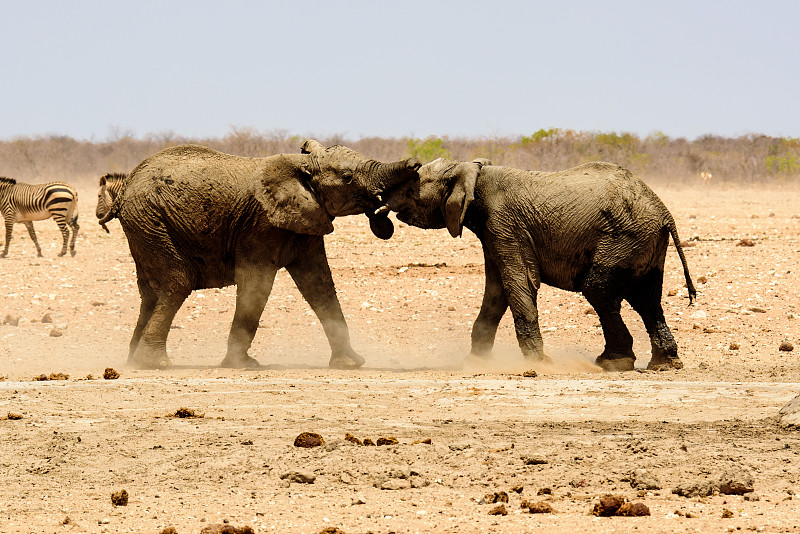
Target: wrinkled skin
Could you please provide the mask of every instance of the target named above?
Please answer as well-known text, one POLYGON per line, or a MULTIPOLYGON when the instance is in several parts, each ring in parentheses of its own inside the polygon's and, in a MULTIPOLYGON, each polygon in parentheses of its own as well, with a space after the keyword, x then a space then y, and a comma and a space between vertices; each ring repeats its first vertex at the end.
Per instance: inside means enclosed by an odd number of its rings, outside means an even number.
POLYGON ((535 172, 491 165, 487 159, 462 162, 439 159, 420 168, 419 180, 394 188, 383 197, 401 221, 422 228, 447 228, 453 237, 460 236, 464 226, 475 233, 483 245, 486 279, 482 307, 472 329, 472 353, 484 357, 491 352, 500 319, 510 306, 518 341, 524 355, 533 360, 545 360, 536 300, 540 283, 583 294, 598 313, 605 337, 605 348, 596 363, 608 372, 634 369, 633 339, 620 316, 621 301, 626 299, 642 318, 651 340, 652 354, 649 369, 682 368, 677 346, 664 317, 661 301, 664 264, 670 234, 683 264, 690 300, 696 295, 671 214, 653 191, 623 168, 607 163, 590 163, 560 172, 535 172))
POLYGON ((384 164, 364 157, 341 145, 327 148, 314 141, 305 142, 302 154, 285 154, 262 158, 246 158, 223 154, 199 145, 187 145, 165 149, 140 163, 125 180, 113 205, 100 221, 102 225, 117 216, 126 235, 135 264, 142 302, 139 317, 130 343, 129 364, 142 368, 164 368, 171 365, 166 350, 167 336, 175 314, 192 290, 237 284, 236 308, 222 367, 256 368, 260 364, 247 354, 272 287, 277 270, 285 267, 321 322, 333 350, 329 365, 336 368, 358 368, 365 360, 352 349, 325 252, 323 236, 333 230, 332 219, 336 216, 368 213, 384 239, 390 237, 393 227, 385 214, 373 215, 380 204, 378 196, 384 189, 416 177, 417 162, 413 160, 384 164))

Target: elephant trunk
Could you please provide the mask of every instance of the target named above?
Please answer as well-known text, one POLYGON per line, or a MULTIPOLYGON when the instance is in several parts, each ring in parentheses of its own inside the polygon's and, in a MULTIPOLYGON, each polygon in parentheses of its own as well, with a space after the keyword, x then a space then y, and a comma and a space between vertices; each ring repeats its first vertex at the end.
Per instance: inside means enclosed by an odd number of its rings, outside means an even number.
POLYGON ((417 169, 422 165, 414 158, 410 158, 405 160, 388 163, 381 163, 374 174, 375 177, 369 188, 374 194, 379 194, 417 178, 417 169))

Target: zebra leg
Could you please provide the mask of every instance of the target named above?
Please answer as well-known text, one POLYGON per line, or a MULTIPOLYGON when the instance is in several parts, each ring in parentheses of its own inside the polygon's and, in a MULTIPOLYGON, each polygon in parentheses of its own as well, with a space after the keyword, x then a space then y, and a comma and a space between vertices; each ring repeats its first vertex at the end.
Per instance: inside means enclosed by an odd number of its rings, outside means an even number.
POLYGON ((72 236, 70 244, 70 252, 71 256, 76 256, 75 248, 75 244, 78 232, 80 228, 78 221, 77 216, 71 221, 70 225, 72 229, 72 236))
POLYGON ((3 253, 0 257, 6 257, 8 253, 11 238, 12 234, 14 221, 13 219, 6 218, 5 223, 6 234, 5 237, 5 247, 3 253))
POLYGON ((24 223, 27 229, 31 239, 36 247, 38 257, 42 257, 42 252, 35 233, 34 226, 32 221, 26 221, 24 223))
POLYGON ((57 255, 60 257, 64 256, 67 252, 70 234, 69 233, 69 229, 64 218, 63 217, 55 218, 55 215, 54 218, 62 234, 63 240, 62 251, 57 255))

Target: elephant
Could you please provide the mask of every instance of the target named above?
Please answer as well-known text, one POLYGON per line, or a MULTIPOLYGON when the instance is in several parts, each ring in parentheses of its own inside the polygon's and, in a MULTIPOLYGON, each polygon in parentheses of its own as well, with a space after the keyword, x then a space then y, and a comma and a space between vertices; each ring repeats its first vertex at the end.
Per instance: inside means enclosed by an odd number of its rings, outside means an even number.
POLYGON ((415 178, 420 164, 413 158, 386 164, 367 158, 344 146, 325 147, 315 140, 305 141, 300 153, 253 158, 228 155, 197 144, 167 148, 142 161, 125 179, 110 209, 99 221, 101 225, 117 217, 125 233, 135 265, 141 301, 140 312, 129 346, 128 365, 141 368, 166 368, 172 366, 166 350, 167 337, 175 314, 193 290, 236 285, 236 305, 222 366, 232 368, 257 368, 261 365, 248 352, 279 268, 285 268, 320 321, 331 346, 330 368, 359 368, 365 360, 353 350, 326 256, 323 236, 333 231, 333 217, 365 213, 370 217, 370 227, 377 236, 387 240, 395 229, 379 199, 383 190, 415 178))
POLYGON ((526 359, 550 361, 545 354, 538 320, 537 295, 541 283, 565 290, 582 293, 597 313, 604 333, 605 347, 595 363, 608 372, 634 370, 633 339, 620 315, 621 301, 626 299, 643 320, 651 341, 652 357, 647 368, 662 370, 683 368, 676 343, 664 317, 661 301, 664 265, 670 235, 682 262, 690 303, 697 297, 673 217, 658 196, 641 180, 622 167, 606 162, 591 162, 558 172, 538 172, 493 165, 489 160, 457 161, 440 158, 419 168, 418 179, 393 188, 382 197, 399 221, 425 229, 447 228, 453 238, 462 235, 463 226, 474 232, 481 242, 485 261, 485 288, 482 304, 471 334, 471 354, 486 357, 491 353, 500 320, 510 306, 519 345, 526 359))

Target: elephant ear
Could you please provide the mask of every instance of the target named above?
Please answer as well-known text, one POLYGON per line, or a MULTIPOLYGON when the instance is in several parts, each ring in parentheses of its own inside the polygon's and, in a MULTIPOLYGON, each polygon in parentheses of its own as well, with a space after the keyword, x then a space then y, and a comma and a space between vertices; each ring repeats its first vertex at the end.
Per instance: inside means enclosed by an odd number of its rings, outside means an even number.
POLYGON ((461 237, 464 218, 468 207, 474 198, 474 192, 476 181, 482 167, 482 162, 477 161, 459 163, 453 170, 453 174, 451 190, 445 201, 444 212, 446 226, 452 237, 461 237))
POLYGON ((321 235, 331 233, 334 229, 330 218, 309 188, 296 176, 291 175, 284 177, 264 176, 260 185, 256 189, 254 196, 261 205, 270 223, 274 226, 300 234, 321 235))

